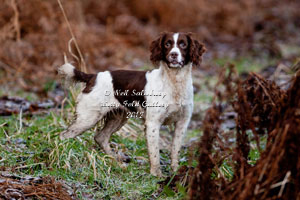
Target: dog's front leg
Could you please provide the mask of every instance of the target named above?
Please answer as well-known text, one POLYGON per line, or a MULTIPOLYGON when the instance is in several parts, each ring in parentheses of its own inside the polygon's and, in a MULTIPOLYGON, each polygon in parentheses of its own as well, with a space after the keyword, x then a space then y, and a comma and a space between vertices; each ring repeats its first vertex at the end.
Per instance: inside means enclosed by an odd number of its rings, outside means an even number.
POLYGON ((161 123, 157 120, 147 120, 146 125, 146 135, 147 141, 148 153, 150 161, 150 173, 155 176, 162 176, 162 174, 160 168, 160 164, 159 145, 159 134, 161 123))
POLYGON ((180 120, 176 122, 175 127, 174 137, 173 137, 171 153, 171 167, 174 172, 178 169, 178 167, 179 153, 182 145, 182 141, 185 135, 188 125, 190 121, 192 109, 190 108, 188 108, 185 113, 184 117, 180 120))

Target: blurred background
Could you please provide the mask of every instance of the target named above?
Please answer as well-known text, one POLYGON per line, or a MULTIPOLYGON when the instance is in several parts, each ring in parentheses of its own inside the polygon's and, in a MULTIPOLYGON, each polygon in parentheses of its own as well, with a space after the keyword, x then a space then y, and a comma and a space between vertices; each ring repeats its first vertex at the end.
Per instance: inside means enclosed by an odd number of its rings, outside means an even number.
MULTIPOLYGON (((149 43, 163 31, 186 31, 195 33, 195 37, 203 41, 208 50, 204 58, 202 69, 208 70, 219 64, 229 61, 238 62, 245 58, 250 63, 254 62, 265 66, 271 63, 286 62, 293 63, 299 54, 300 40, 300 11, 300 1, 293 0, 201 0, 75 0, 62 0, 63 5, 86 63, 88 72, 94 72, 107 69, 111 70, 119 68, 130 69, 152 69, 149 59, 149 43)), ((47 83, 57 78, 55 69, 63 63, 63 52, 68 53, 68 41, 72 39, 60 8, 56 0, 1 0, 0 10, 0 84, 15 87, 20 87, 26 90, 39 90, 47 83)), ((248 67, 249 63, 241 67, 248 67)), ((69 60, 73 58, 69 55, 69 60)))
MULTIPOLYGON (((162 31, 193 32, 195 37, 203 42, 207 49, 201 67, 193 68, 194 100, 194 110, 183 145, 180 162, 181 168, 175 178, 170 171, 169 154, 172 140, 167 128, 162 128, 160 136, 161 163, 163 171, 168 177, 163 181, 150 175, 146 141, 144 135, 144 128, 137 120, 132 119, 112 137, 112 148, 130 156, 130 162, 120 166, 96 147, 93 138, 95 129, 88 131, 79 138, 68 141, 60 141, 58 136, 71 122, 75 114, 75 98, 79 88, 65 88, 55 70, 64 63, 64 54, 79 68, 79 64, 70 53, 69 46, 74 54, 79 55, 73 43, 69 45, 71 35, 66 21, 57 0, 0 0, 0 200, 9 185, 14 193, 16 187, 26 189, 27 195, 38 194, 37 198, 42 198, 35 188, 28 190, 29 185, 44 189, 46 196, 56 190, 56 196, 51 199, 69 199, 64 191, 83 199, 168 199, 181 199, 186 196, 188 177, 199 177, 199 182, 194 182, 197 189, 191 196, 196 199, 200 196, 203 200, 220 194, 215 191, 231 186, 226 191, 233 194, 231 199, 235 199, 234 194, 243 195, 245 199, 252 199, 245 194, 255 194, 257 183, 261 184, 260 190, 278 194, 270 189, 281 181, 280 189, 285 188, 285 197, 276 199, 297 199, 288 196, 294 192, 299 196, 299 164, 299 141, 296 128, 278 130, 270 132, 270 142, 274 139, 276 148, 269 151, 273 143, 267 143, 268 136, 263 135, 257 140, 257 135, 244 131, 242 140, 232 131, 249 126, 260 121, 258 131, 277 121, 276 127, 297 127, 299 112, 283 115, 280 105, 286 102, 292 102, 282 98, 286 93, 282 89, 288 89, 296 68, 300 70, 300 0, 61 0, 62 4, 83 56, 87 72, 92 73, 105 70, 125 69, 144 70, 153 69, 150 59, 149 45, 162 31), (196 175, 188 175, 186 166, 197 164, 198 154, 192 153, 200 137, 204 133, 203 145, 199 142, 199 165, 195 171, 196 175), (38 178, 22 179, 17 176, 3 176, 2 170, 23 175, 49 177, 43 180, 46 186, 36 186, 38 178), (244 115, 248 108, 244 96, 240 94, 240 87, 245 90, 253 110, 244 115), (225 70, 232 70, 234 65, 240 76, 237 81, 234 72, 225 77, 225 70), (247 87, 241 86, 240 77, 244 78, 250 73, 247 87), (268 177, 265 182, 258 181, 257 175, 266 173, 268 177), (69 185, 59 186, 48 175, 69 185), (220 104, 211 108, 213 100, 219 98, 220 104), (232 101, 239 97, 243 98, 236 107, 232 101), (204 183, 204 193, 199 192, 199 183, 204 183), (239 86, 235 91, 223 88, 234 88, 235 84, 239 86), (200 177, 198 169, 206 171, 200 177), (253 171, 246 171, 251 164, 253 171), (17 180, 21 180, 20 184, 16 185, 17 180), (251 75, 252 70, 258 74, 251 75), (290 171, 292 179, 288 180, 290 171), (50 182, 54 189, 48 187, 50 182), (265 79, 276 81, 271 83, 265 79), (267 169, 265 163, 270 163, 267 169)), ((298 81, 290 91, 296 103, 298 81)), ((297 104, 287 103, 295 110, 297 104)), ((21 196, 25 194, 23 189, 21 196)))

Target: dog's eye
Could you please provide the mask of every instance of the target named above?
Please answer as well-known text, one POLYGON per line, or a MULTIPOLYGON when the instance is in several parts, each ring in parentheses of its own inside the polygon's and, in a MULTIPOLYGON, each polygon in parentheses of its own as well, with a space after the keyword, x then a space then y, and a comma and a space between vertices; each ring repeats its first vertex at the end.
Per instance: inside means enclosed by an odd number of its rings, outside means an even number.
POLYGON ((186 43, 182 41, 182 42, 179 43, 179 46, 183 49, 185 49, 187 47, 186 43))
POLYGON ((165 43, 165 47, 168 48, 172 47, 171 46, 171 42, 169 41, 165 43))

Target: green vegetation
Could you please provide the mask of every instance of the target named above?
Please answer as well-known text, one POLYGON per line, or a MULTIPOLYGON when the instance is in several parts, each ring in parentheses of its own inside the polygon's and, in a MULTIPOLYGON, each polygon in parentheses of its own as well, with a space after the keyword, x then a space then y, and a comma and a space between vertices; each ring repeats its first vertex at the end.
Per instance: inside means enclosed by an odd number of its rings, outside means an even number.
POLYGON ((277 60, 278 59, 266 57, 265 59, 257 59, 250 57, 240 57, 234 60, 225 57, 223 58, 218 58, 214 60, 214 64, 215 63, 219 66, 223 66, 228 63, 230 63, 234 64, 236 69, 239 73, 248 72, 257 72, 259 71, 264 67, 271 65, 275 65, 277 60))
MULTIPOLYGON (((60 110, 52 111, 45 115, 23 116, 21 120, 18 115, 0 118, 0 166, 15 173, 22 175, 45 176, 50 175, 64 180, 71 185, 78 187, 77 192, 80 198, 92 195, 94 199, 108 199, 122 197, 122 199, 155 199, 159 194, 159 199, 164 199, 170 195, 167 190, 160 194, 158 181, 164 180, 152 176, 149 172, 149 167, 146 141, 142 131, 137 132, 137 137, 123 137, 115 133, 111 139, 119 150, 123 151, 130 156, 131 160, 128 164, 121 164, 103 153, 94 142, 93 135, 93 130, 88 131, 78 138, 61 141, 58 136, 59 132, 63 130, 66 125, 64 115, 60 115, 60 110)), ((162 161, 168 163, 169 156, 167 151, 162 151, 162 161)), ((170 174, 170 169, 167 163, 163 168, 165 175, 170 174)), ((168 199, 179 199, 183 195, 179 192, 178 194, 174 194, 168 199)), ((70 112, 72 108, 69 108, 64 111, 65 115, 70 112)))

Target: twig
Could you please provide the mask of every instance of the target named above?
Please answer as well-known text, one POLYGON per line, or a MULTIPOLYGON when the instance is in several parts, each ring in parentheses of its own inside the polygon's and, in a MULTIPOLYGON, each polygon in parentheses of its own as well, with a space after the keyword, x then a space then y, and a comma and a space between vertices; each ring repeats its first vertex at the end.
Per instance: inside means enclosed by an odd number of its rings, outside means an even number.
POLYGON ((284 188, 286 184, 289 180, 290 174, 291 176, 291 171, 288 171, 283 181, 281 182, 281 186, 278 196, 281 197, 284 190, 284 188))
POLYGON ((0 68, 4 69, 6 72, 13 73, 16 71, 12 70, 13 67, 7 64, 0 60, 0 68))
POLYGON ((37 165, 44 165, 44 163, 42 162, 38 163, 35 163, 27 165, 17 167, 14 169, 20 169, 30 167, 37 165))
POLYGON ((64 109, 64 105, 67 99, 67 97, 65 97, 62 102, 61 105, 61 109, 60 116, 61 114, 61 119, 63 119, 64 109))
POLYGON ((254 73, 252 73, 256 76, 254 76, 256 80, 263 90, 267 96, 269 96, 270 99, 273 105, 273 106, 277 106, 276 105, 272 98, 266 89, 261 83, 259 79, 257 77, 258 75, 254 73))
POLYGON ((2 127, 6 125, 8 123, 6 122, 2 123, 4 124, 0 124, 0 127, 2 127))
POLYGON ((19 18, 19 14, 15 0, 11 0, 11 5, 13 9, 15 14, 14 18, 13 22, 14 20, 14 25, 16 33, 16 37, 17 41, 20 41, 21 36, 20 29, 19 18))
MULTIPOLYGON (((288 183, 289 182, 289 178, 291 174, 291 173, 289 170, 286 174, 286 175, 283 181, 273 184, 270 186, 270 189, 273 189, 277 187, 281 186, 278 196, 281 197, 285 186, 287 182, 288 183)), ((258 191, 257 194, 259 194, 265 191, 265 189, 262 189, 258 191)))
POLYGON ((90 165, 92 165, 94 178, 97 179, 98 176, 96 168, 96 160, 95 156, 93 156, 94 151, 93 150, 91 154, 87 153, 86 154, 88 158, 90 165))
POLYGON ((18 133, 20 133, 23 127, 22 117, 23 111, 23 107, 21 104, 21 107, 19 117, 19 128, 18 133))
POLYGON ((60 0, 57 0, 58 3, 62 11, 63 15, 68 27, 70 33, 72 37, 71 41, 72 40, 74 40, 74 43, 79 55, 80 59, 80 67, 83 72, 86 72, 86 65, 81 52, 76 39, 71 28, 71 26, 68 19, 67 18, 65 11, 60 0))
MULTIPOLYGON (((223 172, 222 174, 222 172, 214 160, 211 155, 208 155, 209 158, 215 167, 215 168, 218 172, 218 173, 224 181, 225 179, 226 181, 224 174, 223 172)), ((229 175, 230 173, 224 168, 226 167, 223 168, 225 172, 226 171, 229 175)))
MULTIPOLYGON (((81 61, 79 59, 72 51, 71 45, 73 40, 74 42, 74 38, 71 38, 68 43, 68 48, 69 52, 72 56, 74 58, 79 62, 81 61)), ((66 59, 67 60, 65 56, 65 62, 66 64, 67 62, 66 59)))

